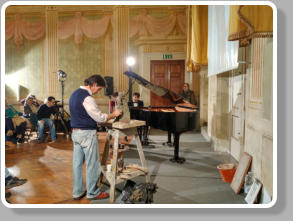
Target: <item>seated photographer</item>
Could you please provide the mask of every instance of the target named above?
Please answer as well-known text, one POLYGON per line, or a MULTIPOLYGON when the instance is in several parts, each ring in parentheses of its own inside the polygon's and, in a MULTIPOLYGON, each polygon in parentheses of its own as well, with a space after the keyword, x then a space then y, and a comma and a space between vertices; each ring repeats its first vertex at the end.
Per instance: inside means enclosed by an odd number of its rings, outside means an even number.
POLYGON ((55 98, 51 96, 49 96, 46 103, 40 106, 37 112, 38 126, 38 143, 40 143, 44 142, 43 139, 43 133, 45 124, 48 125, 50 130, 52 142, 57 142, 56 137, 56 135, 55 126, 53 122, 50 118, 51 115, 56 113, 55 112, 54 108, 55 102, 55 98))
POLYGON ((37 128, 38 121, 37 117, 37 113, 38 109, 36 105, 33 103, 35 98, 33 95, 29 95, 25 100, 24 105, 24 116, 30 119, 31 124, 32 122, 33 128, 37 128))
MULTIPOLYGON (((6 118, 10 118, 13 124, 13 129, 11 125, 8 130, 10 131, 10 137, 16 134, 16 139, 18 143, 23 143, 24 141, 24 137, 26 129, 27 124, 26 120, 22 117, 22 113, 21 113, 14 108, 13 105, 9 104, 8 103, 7 99, 5 99, 5 116, 6 118), (11 133, 12 130, 13 133, 11 133)), ((6 122, 6 128, 8 125, 9 119, 7 119, 6 122)))

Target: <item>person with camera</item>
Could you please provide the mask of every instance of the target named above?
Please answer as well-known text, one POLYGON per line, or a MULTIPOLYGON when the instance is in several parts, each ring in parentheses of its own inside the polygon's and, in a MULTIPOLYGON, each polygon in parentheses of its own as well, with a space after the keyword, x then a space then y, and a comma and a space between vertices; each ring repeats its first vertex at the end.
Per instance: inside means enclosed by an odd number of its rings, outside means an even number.
POLYGON ((72 138, 74 146, 73 157, 73 191, 72 195, 74 200, 79 200, 86 195, 88 200, 98 200, 108 198, 109 194, 100 190, 97 185, 101 171, 101 167, 99 157, 99 151, 97 135, 97 123, 102 123, 121 115, 121 111, 117 109, 110 114, 102 113, 92 95, 97 93, 106 86, 104 78, 99 75, 92 75, 84 81, 84 86, 81 87, 73 92, 69 101, 69 108, 71 116, 72 138), (86 183, 87 191, 84 190, 83 181, 83 163, 86 162, 86 183))
POLYGON ((38 126, 38 143, 40 143, 44 142, 43 137, 43 133, 45 125, 46 123, 50 129, 52 143, 57 142, 55 126, 53 122, 50 118, 51 114, 55 114, 54 105, 55 107, 55 98, 51 96, 49 96, 46 103, 41 105, 38 110, 37 112, 38 126))

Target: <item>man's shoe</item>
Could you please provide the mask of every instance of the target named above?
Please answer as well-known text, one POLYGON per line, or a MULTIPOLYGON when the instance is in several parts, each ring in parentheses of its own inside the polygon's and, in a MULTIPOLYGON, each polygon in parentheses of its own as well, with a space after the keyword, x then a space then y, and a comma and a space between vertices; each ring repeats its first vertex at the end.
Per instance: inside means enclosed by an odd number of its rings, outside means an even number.
POLYGON ((44 143, 44 140, 43 139, 39 140, 39 138, 37 142, 39 144, 44 143))
POLYGON ((59 143, 58 142, 57 140, 51 140, 53 141, 49 142, 49 144, 55 143, 59 143))
POLYGON ((14 132, 13 134, 13 130, 8 130, 6 134, 6 136, 13 136, 14 132))
POLYGON ((109 198, 109 194, 106 192, 101 192, 100 194, 93 198, 86 198, 89 200, 101 200, 109 198))
POLYGON ((17 177, 12 177, 14 178, 9 179, 11 180, 5 181, 5 189, 9 189, 14 187, 22 185, 27 182, 27 179, 20 179, 17 177))
POLYGON ((24 143, 24 138, 22 137, 23 138, 18 138, 17 141, 17 143, 24 143))
POLYGON ((83 194, 77 197, 73 197, 73 200, 79 200, 83 198, 85 195, 86 197, 86 190, 83 194))

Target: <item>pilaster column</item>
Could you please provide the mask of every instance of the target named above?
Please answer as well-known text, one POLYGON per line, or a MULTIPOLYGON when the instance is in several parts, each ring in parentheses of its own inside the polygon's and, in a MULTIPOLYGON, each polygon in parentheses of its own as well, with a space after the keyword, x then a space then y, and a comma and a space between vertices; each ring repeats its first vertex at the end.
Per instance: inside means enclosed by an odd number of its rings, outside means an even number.
POLYGON ((45 43, 46 47, 45 54, 45 92, 46 96, 53 96, 57 97, 58 96, 58 92, 59 84, 57 75, 58 61, 58 39, 57 35, 58 19, 58 13, 55 6, 48 6, 46 10, 46 39, 45 43))
POLYGON ((129 41, 129 10, 128 6, 116 6, 114 9, 114 16, 113 20, 114 26, 114 34, 113 32, 114 40, 114 59, 115 57, 114 64, 114 84, 118 91, 125 91, 125 93, 128 89, 128 77, 127 77, 122 73, 128 69, 128 68, 126 64, 126 59, 128 55, 129 41))
POLYGON ((114 54, 113 39, 113 34, 111 29, 111 32, 107 33, 105 37, 104 38, 104 70, 105 76, 113 76, 115 72, 114 69, 114 64, 116 63, 113 58, 114 58, 114 54))

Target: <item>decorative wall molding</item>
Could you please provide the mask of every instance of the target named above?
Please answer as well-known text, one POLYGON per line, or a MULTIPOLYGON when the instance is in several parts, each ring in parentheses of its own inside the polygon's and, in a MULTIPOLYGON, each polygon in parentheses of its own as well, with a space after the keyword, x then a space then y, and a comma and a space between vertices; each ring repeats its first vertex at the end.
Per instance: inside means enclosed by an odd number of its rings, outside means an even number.
POLYGON ((136 46, 147 45, 178 45, 183 44, 181 45, 186 45, 186 40, 187 40, 186 36, 169 36, 165 38, 159 37, 147 36, 149 37, 139 37, 139 38, 134 41, 136 42, 134 42, 136 46))
POLYGON ((66 39, 72 36, 74 36, 74 40, 77 45, 81 45, 83 38, 83 36, 94 39, 100 38, 106 34, 109 26, 111 25, 112 21, 112 16, 107 15, 99 19, 92 20, 87 18, 83 16, 81 12, 76 12, 73 18, 70 19, 65 21, 59 21, 58 24, 58 38, 61 39, 66 39))
POLYGON ((264 53, 263 55, 264 49, 264 38, 255 38, 253 39, 252 40, 252 50, 251 59, 253 62, 252 61, 251 72, 250 95, 251 102, 252 101, 262 103, 262 92, 263 68, 263 63, 264 53))
POLYGON ((29 40, 37 40, 43 37, 45 33, 46 27, 45 19, 41 19, 40 21, 36 22, 31 22, 27 21, 22 18, 22 14, 18 13, 14 15, 13 19, 6 21, 5 26, 5 39, 8 40, 13 37, 15 45, 20 46, 23 44, 23 38, 25 38, 29 40))
POLYGON ((131 38, 137 36, 149 36, 147 35, 165 37, 171 34, 175 29, 180 33, 180 32, 185 35, 186 35, 186 12, 180 13, 171 12, 167 17, 159 18, 154 17, 148 14, 148 11, 145 9, 141 9, 139 14, 129 20, 130 25, 129 30, 129 35, 131 38))
POLYGON ((59 85, 57 74, 58 62, 58 44, 57 31, 58 19, 58 15, 57 11, 52 8, 49 9, 46 14, 47 24, 46 40, 47 58, 46 72, 47 88, 47 92, 45 96, 49 95, 53 96, 57 96, 58 95, 58 91, 59 85))
POLYGON ((126 64, 126 59, 128 55, 129 41, 129 8, 124 6, 116 6, 115 8, 114 6, 113 30, 114 48, 115 54, 114 71, 115 73, 114 78, 114 82, 118 82, 113 86, 116 87, 118 91, 127 91, 128 87, 128 83, 129 79, 123 74, 125 70, 129 69, 128 68, 126 64))

